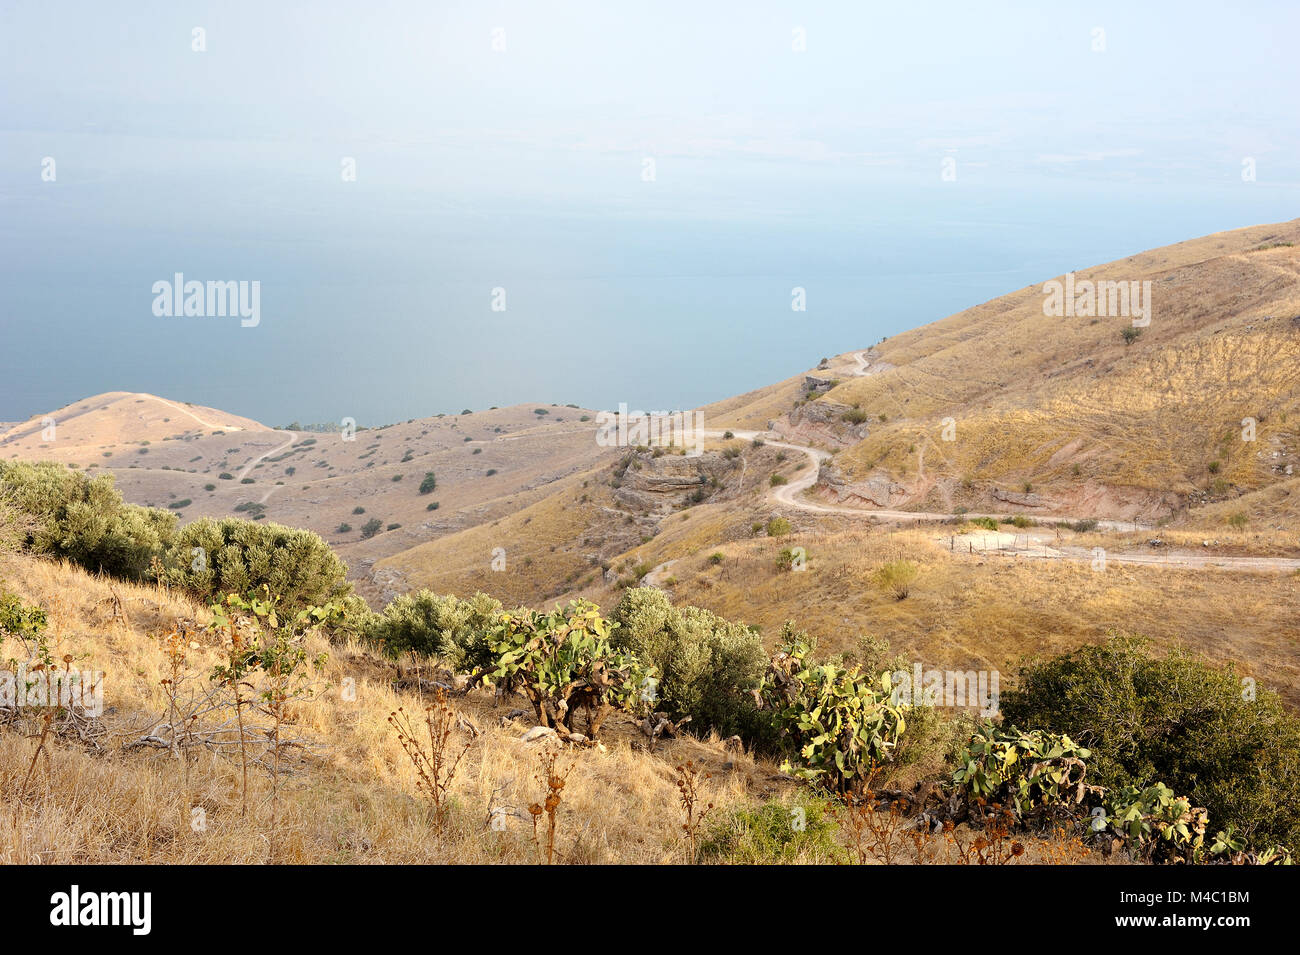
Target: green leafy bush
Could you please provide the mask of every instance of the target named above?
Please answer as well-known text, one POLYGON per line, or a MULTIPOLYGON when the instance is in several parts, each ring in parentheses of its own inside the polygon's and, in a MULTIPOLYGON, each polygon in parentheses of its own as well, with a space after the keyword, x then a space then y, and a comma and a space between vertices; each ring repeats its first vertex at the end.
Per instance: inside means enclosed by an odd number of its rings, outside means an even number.
POLYGON ((247 594, 264 586, 289 609, 322 604, 346 594, 351 590, 346 581, 347 568, 325 541, 313 532, 272 523, 256 523, 236 518, 213 519, 205 517, 184 527, 177 534, 166 561, 165 579, 171 584, 207 601, 229 593, 247 594))
POLYGON ((1006 720, 1022 727, 1069 734, 1091 749, 1090 782, 1110 787, 1164 784, 1204 805, 1216 825, 1233 825, 1253 844, 1300 845, 1300 719, 1288 712, 1277 695, 1245 682, 1233 667, 1216 667, 1180 649, 1156 657, 1142 638, 1114 634, 1104 642, 1022 667, 1017 687, 1002 694, 1001 707, 1006 720))
POLYGON ((109 474, 92 478, 79 471, 72 471, 53 463, 0 462, 0 495, 8 499, 12 507, 31 520, 24 529, 20 545, 31 552, 66 559, 91 571, 137 580, 146 577, 152 558, 162 552, 174 539, 178 517, 165 510, 126 504, 109 474))
POLYGON ((1102 808, 1093 814, 1093 829, 1098 831, 1108 828, 1123 841, 1131 857, 1144 862, 1171 863, 1193 863, 1201 859, 1208 819, 1206 809, 1194 807, 1190 799, 1175 795, 1171 789, 1159 782, 1146 787, 1130 786, 1120 787, 1107 792, 1102 808))
POLYGON ((522 692, 533 705, 539 724, 574 731, 578 709, 587 710, 587 736, 596 737, 604 720, 614 708, 631 710, 640 693, 646 677, 651 675, 634 654, 617 650, 610 641, 611 627, 594 604, 580 599, 546 614, 528 610, 501 614, 487 645, 496 660, 475 676, 484 683, 522 692))
POLYGON ((25 641, 37 638, 47 628, 48 622, 46 611, 40 607, 25 605, 17 595, 0 590, 0 634, 9 634, 25 641))
POLYGON ((368 621, 364 634, 373 641, 381 641, 388 653, 399 654, 408 651, 430 656, 446 655, 456 669, 470 671, 491 665, 495 660, 488 647, 489 638, 493 636, 502 610, 500 602, 482 593, 466 599, 440 595, 427 590, 398 596, 368 621))
POLYGON ((873 578, 879 587, 898 600, 906 599, 910 593, 912 585, 919 573, 919 567, 913 562, 905 560, 895 560, 884 563, 875 573, 873 578))
POLYGON ((767 522, 766 527, 766 532, 769 537, 777 537, 786 535, 790 533, 792 528, 790 523, 785 517, 774 517, 767 522))
POLYGON ((724 817, 711 822, 706 828, 700 843, 701 861, 734 864, 840 863, 846 861, 844 850, 836 841, 837 829, 827 801, 805 793, 791 804, 774 801, 737 807, 724 817))
POLYGON ((1022 815, 1057 806, 1075 806, 1081 804, 1089 791, 1085 781, 1089 750, 1079 746, 1067 736, 1040 731, 1022 732, 1013 728, 1004 729, 987 723, 977 728, 957 760, 958 766, 952 777, 952 782, 972 799, 982 799, 988 804, 998 803, 1022 815))
POLYGON ((667 712, 674 721, 690 715, 689 729, 700 734, 715 729, 721 736, 740 735, 752 746, 765 740, 767 722, 751 695, 762 679, 766 658, 759 636, 743 625, 727 621, 702 608, 691 606, 674 607, 666 594, 656 588, 633 588, 626 590, 610 617, 618 626, 610 640, 616 648, 631 652, 658 672, 653 703, 656 710, 667 712))
POLYGON ((1000 528, 996 519, 989 517, 976 517, 970 519, 970 523, 980 528, 992 531, 996 531, 1000 528))
POLYGON ((903 708, 891 702, 891 675, 868 676, 855 666, 847 669, 832 661, 817 665, 807 661, 812 646, 787 624, 785 642, 772 658, 758 692, 765 707, 773 712, 776 729, 791 756, 782 763, 782 770, 835 791, 844 792, 860 790, 875 766, 889 762, 906 726, 903 708))
POLYGON ((431 471, 427 472, 422 480, 418 490, 421 495, 430 493, 437 488, 437 482, 435 473, 431 471))

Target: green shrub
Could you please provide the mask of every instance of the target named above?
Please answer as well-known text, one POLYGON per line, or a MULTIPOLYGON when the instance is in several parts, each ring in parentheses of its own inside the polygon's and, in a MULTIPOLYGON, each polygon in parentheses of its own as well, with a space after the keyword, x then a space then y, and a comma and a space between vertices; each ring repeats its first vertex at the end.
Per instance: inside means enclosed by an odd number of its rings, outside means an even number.
POLYGON ((437 484, 435 472, 429 471, 425 475, 419 487, 419 492, 421 495, 430 493, 436 489, 437 484))
POLYGON ((1022 732, 1013 727, 1005 729, 985 723, 975 731, 959 756, 952 781, 972 799, 982 799, 989 804, 997 803, 1021 814, 1052 807, 1079 805, 1087 794, 1085 779, 1090 751, 1076 744, 1067 736, 1042 731, 1022 732))
POLYGON ((851 408, 845 412, 840 416, 842 421, 852 424, 860 424, 869 420, 870 416, 867 412, 859 408, 851 408))
POLYGON ((165 510, 126 504, 109 474, 92 478, 80 471, 71 471, 51 462, 36 463, 0 462, 0 495, 8 498, 13 508, 30 519, 21 536, 20 546, 34 553, 66 559, 90 571, 137 580, 145 578, 153 557, 162 553, 175 537, 177 516, 165 510))
POLYGON ((222 472, 218 475, 218 479, 223 480, 233 480, 233 475, 228 472, 222 472))
POLYGON ((166 580, 173 586, 184 589, 200 599, 209 600, 231 593, 246 594, 266 586, 289 610, 323 604, 350 593, 346 578, 347 568, 325 541, 313 532, 272 523, 261 524, 236 518, 202 518, 179 530, 166 560, 166 580))
POLYGON ((370 518, 362 527, 361 533, 364 540, 374 537, 383 527, 383 522, 376 518, 370 518))
POLYGON ((1148 863, 1193 863, 1201 860, 1208 819, 1206 809, 1194 807, 1189 798, 1176 796, 1170 788, 1159 782, 1146 787, 1128 786, 1113 788, 1105 794, 1101 813, 1093 816, 1094 831, 1108 828, 1122 839, 1131 858, 1148 863))
POLYGON ((439 502, 435 501, 427 504, 425 509, 428 511, 435 511, 440 507, 439 502))
POLYGON ((766 532, 769 537, 777 537, 786 535, 790 533, 792 529, 790 522, 785 517, 774 517, 767 522, 766 527, 766 532))
POLYGON ((575 731, 578 709, 587 709, 587 736, 595 738, 608 715, 614 708, 632 710, 644 688, 646 679, 652 675, 633 654, 619 650, 610 642, 611 625, 599 615, 599 608, 587 601, 576 600, 545 614, 529 610, 500 614, 487 645, 496 661, 476 675, 485 685, 520 691, 533 705, 539 724, 575 731))
POLYGON ((1104 642, 1022 667, 1018 686, 1002 694, 1001 706, 1005 719, 1023 727, 1068 734, 1092 750, 1089 781, 1106 786, 1149 786, 1159 781, 1205 806, 1215 826, 1234 825, 1252 844, 1300 845, 1300 719, 1286 710, 1277 694, 1245 684, 1233 667, 1216 667, 1181 649, 1156 657, 1143 639, 1114 634, 1104 642))
POLYGON ((187 498, 171 502, 167 505, 169 509, 178 510, 187 507, 192 504, 192 500, 188 498, 187 498))
POLYGON ((707 822, 700 843, 701 861, 736 864, 840 863, 846 861, 844 850, 836 842, 837 829, 827 801, 802 792, 791 804, 775 801, 737 807, 724 817, 707 822))
POLYGON ((774 487, 788 484, 788 478, 782 475, 775 473, 770 475, 769 485, 774 487))
POLYGON ((366 511, 365 507, 361 506, 357 506, 352 511, 353 515, 360 515, 365 513, 366 511))
POLYGON ((821 786, 841 792, 860 790, 874 767, 890 762, 906 725, 903 708, 891 702, 891 674, 868 675, 856 667, 845 668, 834 662, 813 665, 807 660, 812 645, 787 622, 781 647, 772 658, 758 692, 766 709, 771 710, 787 754, 781 769, 821 786))
POLYGON ((766 658, 760 638, 746 626, 725 620, 702 608, 691 606, 674 607, 666 594, 656 588, 633 588, 626 590, 610 617, 618 626, 610 640, 616 648, 628 650, 659 673, 653 701, 655 710, 667 712, 674 721, 690 715, 689 729, 700 735, 715 729, 721 736, 741 735, 750 746, 765 743, 767 721, 759 711, 751 693, 761 682, 766 658))
POLYGON ((791 548, 787 547, 782 549, 779 553, 776 559, 776 565, 779 570, 791 571, 796 567, 801 556, 800 552, 802 548, 791 548))
POLYGON ((364 633, 370 640, 383 643, 385 650, 394 655, 409 652, 430 656, 446 656, 456 670, 470 671, 486 667, 495 662, 488 648, 488 640, 492 635, 502 609, 500 602, 480 592, 465 600, 421 590, 414 593, 400 595, 367 621, 364 633))
POLYGON ((352 531, 352 526, 345 522, 339 525, 336 529, 336 533, 348 533, 352 531))
POLYGON ((0 590, 0 634, 10 634, 24 641, 30 641, 38 638, 48 625, 48 618, 45 610, 39 607, 26 605, 14 594, 0 590))
POLYGON ((988 517, 977 517, 970 519, 970 523, 981 528, 992 531, 996 531, 1000 528, 996 519, 988 517))

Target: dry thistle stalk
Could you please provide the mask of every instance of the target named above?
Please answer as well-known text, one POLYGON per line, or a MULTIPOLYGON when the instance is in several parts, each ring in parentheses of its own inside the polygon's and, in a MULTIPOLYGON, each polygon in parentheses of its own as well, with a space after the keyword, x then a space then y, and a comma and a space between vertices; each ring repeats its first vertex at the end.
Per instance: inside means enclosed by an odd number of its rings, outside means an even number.
POLYGON ((417 774, 417 788, 433 802, 436 824, 441 826, 446 814, 449 789, 461 760, 472 744, 473 736, 469 737, 458 750, 451 740, 458 720, 456 712, 450 704, 445 690, 436 687, 432 703, 426 708, 424 726, 427 743, 417 735, 419 731, 402 708, 390 714, 388 721, 395 729, 399 744, 410 760, 417 774))
POLYGON ((539 857, 542 851, 539 829, 542 814, 546 815, 545 848, 545 862, 549 865, 554 863, 558 808, 561 802, 561 793, 565 787, 566 782, 576 763, 570 762, 568 766, 561 769, 558 765, 560 752, 557 746, 546 745, 540 756, 541 767, 535 778, 547 788, 544 803, 532 803, 528 809, 532 819, 534 839, 538 846, 539 857))
POLYGON ((687 837, 689 853, 688 864, 696 864, 698 857, 698 831, 705 818, 714 808, 712 801, 699 808, 702 784, 712 777, 710 773, 698 771, 692 761, 688 760, 685 764, 677 766, 675 783, 679 791, 679 800, 684 816, 682 828, 687 837))

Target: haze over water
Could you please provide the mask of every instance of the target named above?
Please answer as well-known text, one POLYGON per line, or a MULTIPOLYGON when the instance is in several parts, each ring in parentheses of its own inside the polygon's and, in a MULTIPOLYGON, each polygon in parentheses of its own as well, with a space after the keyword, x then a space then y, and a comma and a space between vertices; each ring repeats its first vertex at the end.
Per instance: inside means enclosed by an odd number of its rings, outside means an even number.
POLYGON ((370 4, 363 15, 340 4, 158 3, 128 31, 100 3, 16 3, 0 11, 0 420, 17 420, 103 390, 144 390, 280 424, 356 417, 363 425, 518 402, 669 408, 692 406, 771 383, 837 354, 1056 275, 1205 233, 1300 216, 1300 143, 1291 102, 1300 74, 1292 45, 1300 14, 1282 4, 1233 19, 1184 3, 1135 12, 1118 3, 936 14, 830 3, 811 16, 788 4, 747 4, 730 13, 670 3, 623 11, 606 4, 370 4), (192 279, 261 281, 261 323, 253 329, 232 318, 156 318, 151 285, 179 272, 192 279), (790 311, 793 287, 807 289, 807 312, 790 311), (491 310, 493 288, 505 288, 507 310, 491 310), (44 158, 56 160, 57 179, 42 181, 44 158), (344 157, 355 159, 356 181, 340 176, 344 157), (203 27, 206 50, 192 50, 193 27, 203 27), (793 29, 805 30, 807 51, 792 49, 793 29), (492 50, 494 28, 503 28, 506 50, 492 50), (1256 181, 1242 181, 1244 160, 1254 160, 1256 181))

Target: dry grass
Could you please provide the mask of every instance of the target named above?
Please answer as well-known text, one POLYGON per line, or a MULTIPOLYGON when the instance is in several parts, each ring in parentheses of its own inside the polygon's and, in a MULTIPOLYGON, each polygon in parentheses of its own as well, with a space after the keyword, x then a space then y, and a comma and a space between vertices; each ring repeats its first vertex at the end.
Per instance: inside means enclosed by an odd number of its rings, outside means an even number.
POLYGON ((1292 319, 1300 314, 1300 255, 1293 246, 1250 252, 1267 241, 1300 239, 1300 224, 1293 222, 1217 234, 1082 271, 1079 278, 1153 281, 1153 320, 1137 343, 1126 346, 1119 335, 1128 318, 1055 318, 1042 315, 1041 283, 888 340, 873 351, 893 368, 868 377, 846 379, 822 400, 860 406, 874 422, 870 437, 837 456, 837 465, 851 481, 882 473, 908 485, 914 500, 931 500, 937 483, 958 503, 973 504, 993 486, 1015 491, 1026 481, 1056 504, 1089 506, 1095 516, 1173 513, 1182 496, 1208 490, 1222 498, 1271 485, 1284 477, 1279 467, 1300 453, 1295 424, 1300 418, 1300 331, 1292 319), (1254 443, 1240 440, 1241 421, 1248 416, 1259 421, 1254 443), (956 441, 941 441, 942 421, 955 419, 956 441), (974 482, 974 494, 962 495, 962 482, 974 482))
POLYGON ((1300 702, 1300 578, 1293 574, 1202 571, 1110 563, 1104 573, 1093 572, 1087 562, 1050 561, 985 554, 952 554, 935 540, 936 531, 917 528, 894 532, 880 528, 819 531, 806 529, 784 538, 733 541, 718 549, 726 555, 721 564, 710 563, 706 547, 672 565, 676 583, 669 588, 675 601, 700 605, 731 619, 759 625, 772 640, 787 618, 819 638, 821 652, 851 651, 862 634, 888 638, 894 649, 935 668, 998 668, 1009 681, 1022 657, 1056 653, 1102 639, 1110 629, 1142 633, 1163 646, 1188 646, 1219 662, 1239 662, 1246 672, 1295 703, 1300 702), (881 589, 874 578, 883 564, 903 559, 920 568, 905 601, 881 589), (803 573, 778 570, 776 560, 781 547, 804 546, 808 567, 803 573))
MULTIPOLYGON (((153 588, 109 583, 67 566, 17 557, 6 568, 7 585, 26 600, 48 608, 55 654, 72 653, 82 666, 105 672, 105 717, 113 736, 105 754, 95 755, 61 741, 39 765, 16 828, 7 812, 0 821, 0 862, 86 862, 251 863, 267 861, 270 781, 260 770, 250 778, 250 812, 241 819, 238 759, 201 753, 187 770, 164 751, 122 751, 163 710, 165 662, 157 636, 180 620, 204 617, 203 609, 153 588), (120 595, 128 619, 112 619, 111 596, 120 595), (195 806, 207 816, 203 832, 190 827, 195 806)), ((282 793, 278 861, 379 863, 536 861, 531 823, 510 815, 505 832, 488 827, 490 807, 525 808, 538 799, 538 750, 517 740, 527 724, 495 725, 506 707, 494 709, 490 695, 457 698, 456 705, 482 732, 470 745, 451 791, 451 809, 441 835, 435 836, 432 804, 418 795, 417 779, 386 719, 399 705, 418 713, 421 699, 393 689, 394 667, 357 646, 328 647, 321 641, 311 649, 331 651, 323 692, 299 707, 296 732, 312 741, 321 755, 292 771, 282 793), (349 703, 338 690, 346 676, 356 681, 356 700, 349 703)), ((729 771, 720 743, 687 739, 662 742, 654 757, 643 751, 630 722, 611 722, 605 751, 580 750, 560 808, 558 848, 562 861, 659 863, 683 858, 673 765, 689 758, 712 773, 708 798, 722 808, 792 788, 769 778, 773 770, 744 757, 729 771)), ((26 772, 35 744, 12 733, 0 734, 0 790, 12 796, 26 772)), ((201 673, 217 662, 215 647, 193 651, 188 664, 201 673)))

